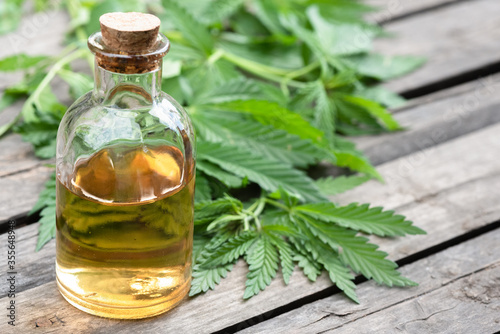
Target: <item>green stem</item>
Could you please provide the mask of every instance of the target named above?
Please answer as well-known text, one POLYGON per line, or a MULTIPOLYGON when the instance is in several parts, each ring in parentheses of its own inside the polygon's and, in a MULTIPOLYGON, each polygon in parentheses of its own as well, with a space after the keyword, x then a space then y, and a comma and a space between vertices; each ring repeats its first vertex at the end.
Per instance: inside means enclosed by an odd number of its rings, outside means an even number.
POLYGON ((265 199, 266 198, 262 197, 256 202, 258 205, 254 212, 252 213, 256 216, 259 216, 261 214, 264 209, 266 204, 265 199))
MULTIPOLYGON (((268 80, 280 83, 282 82, 284 77, 289 73, 287 70, 283 70, 261 64, 233 54, 222 50, 222 57, 248 72, 268 80)), ((289 80, 286 85, 297 88, 301 88, 305 86, 305 84, 299 81, 289 80)))
POLYGON ((244 230, 247 231, 250 229, 248 218, 248 216, 246 216, 243 220, 244 226, 244 230))
POLYGON ((224 51, 220 49, 217 49, 207 60, 207 61, 209 64, 213 64, 218 61, 218 60, 224 56, 224 51))
POLYGON ((28 98, 25 102, 21 111, 23 118, 28 122, 36 120, 36 117, 34 113, 34 109, 31 108, 32 104, 34 104, 39 108, 37 101, 40 95, 50 82, 61 69, 67 64, 78 58, 84 56, 86 50, 77 50, 71 53, 57 61, 45 76, 32 94, 28 98))
POLYGON ((311 63, 304 67, 297 70, 293 71, 289 73, 285 76, 288 80, 289 77, 291 79, 302 76, 309 73, 314 70, 320 67, 321 63, 320 61, 316 61, 312 63, 311 63))
POLYGON ((276 201, 272 200, 268 198, 266 198, 265 201, 267 203, 274 206, 282 209, 287 212, 291 211, 290 210, 290 208, 289 208, 283 204, 276 201))
POLYGON ((260 232, 262 229, 262 227, 259 219, 257 215, 256 215, 253 217, 257 228, 257 232, 258 231, 260 232))

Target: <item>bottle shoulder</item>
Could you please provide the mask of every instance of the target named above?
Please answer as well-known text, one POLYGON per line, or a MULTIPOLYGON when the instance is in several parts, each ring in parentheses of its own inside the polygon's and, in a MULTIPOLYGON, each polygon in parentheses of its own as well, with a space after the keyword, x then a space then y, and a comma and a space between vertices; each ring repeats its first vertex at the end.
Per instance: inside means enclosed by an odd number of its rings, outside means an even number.
POLYGON ((157 145, 161 143, 179 148, 188 158, 194 155, 194 149, 195 141, 193 128, 190 119, 183 107, 169 95, 165 93, 159 93, 150 105, 140 105, 135 108, 122 108, 118 105, 102 105, 90 91, 78 99, 69 107, 59 126, 57 141, 57 157, 70 156, 70 152, 74 151, 73 160, 82 155, 88 155, 99 150, 117 143, 127 143, 127 145, 157 145))

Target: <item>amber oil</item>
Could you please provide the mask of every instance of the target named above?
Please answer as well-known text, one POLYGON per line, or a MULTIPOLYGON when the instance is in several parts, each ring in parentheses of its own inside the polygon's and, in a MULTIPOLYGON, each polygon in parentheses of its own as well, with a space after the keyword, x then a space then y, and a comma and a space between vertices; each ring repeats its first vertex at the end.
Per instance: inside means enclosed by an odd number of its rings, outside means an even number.
POLYGON ((194 183, 193 169, 188 166, 181 151, 174 146, 164 145, 131 147, 124 144, 116 144, 103 149, 89 157, 78 161, 71 175, 57 175, 57 254, 56 269, 58 286, 63 295, 72 305, 91 314, 107 317, 129 319, 149 317, 165 312, 178 304, 187 293, 190 288, 194 183))

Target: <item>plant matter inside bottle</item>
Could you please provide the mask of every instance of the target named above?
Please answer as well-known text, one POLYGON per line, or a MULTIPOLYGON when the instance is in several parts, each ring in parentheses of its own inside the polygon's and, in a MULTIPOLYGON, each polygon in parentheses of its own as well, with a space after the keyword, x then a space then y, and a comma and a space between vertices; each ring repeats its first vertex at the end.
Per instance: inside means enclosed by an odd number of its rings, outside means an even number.
POLYGON ((58 284, 65 298, 76 307, 97 315, 119 318, 140 318, 162 313, 176 305, 184 296, 189 288, 191 267, 194 177, 180 150, 172 146, 164 145, 131 147, 125 144, 116 144, 108 147, 77 163, 72 174, 67 176, 58 175, 57 184, 57 259, 56 268, 58 284))

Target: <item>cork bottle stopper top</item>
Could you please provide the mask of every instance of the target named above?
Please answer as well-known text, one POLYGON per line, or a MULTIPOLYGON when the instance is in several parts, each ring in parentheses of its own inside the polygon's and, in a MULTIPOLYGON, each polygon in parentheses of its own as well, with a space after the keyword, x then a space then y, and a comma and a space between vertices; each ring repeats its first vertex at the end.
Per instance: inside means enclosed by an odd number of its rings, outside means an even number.
POLYGON ((117 12, 104 14, 100 18, 100 23, 103 43, 111 49, 126 53, 135 53, 151 49, 155 47, 157 40, 160 24, 159 18, 153 15, 149 14, 134 12, 123 13, 117 12))

